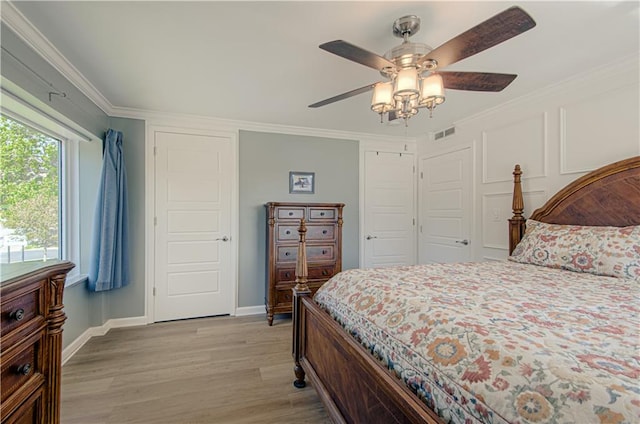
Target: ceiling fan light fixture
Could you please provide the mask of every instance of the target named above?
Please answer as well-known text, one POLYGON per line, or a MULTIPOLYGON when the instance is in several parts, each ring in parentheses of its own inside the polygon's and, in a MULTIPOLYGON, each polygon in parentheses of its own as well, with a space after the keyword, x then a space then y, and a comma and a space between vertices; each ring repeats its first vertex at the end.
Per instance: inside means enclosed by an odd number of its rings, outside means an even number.
POLYGON ((418 98, 412 99, 398 100, 396 103, 396 115, 401 118, 406 119, 410 118, 418 113, 418 98))
POLYGON ((399 70, 395 79, 393 96, 395 100, 399 100, 401 101, 414 99, 418 98, 420 92, 419 85, 418 70, 415 68, 405 68, 400 70, 399 70))
POLYGON ((394 108, 393 93, 393 82, 389 81, 387 82, 383 82, 377 83, 374 87, 372 100, 371 105, 371 109, 375 112, 381 114, 388 112, 394 108))
POLYGON ((442 104, 445 100, 444 85, 442 76, 436 73, 432 73, 427 77, 422 79, 421 84, 419 107, 426 107, 430 110, 430 114, 437 105, 442 104))
POLYGON ((441 69, 493 47, 525 32, 536 26, 534 19, 518 6, 513 6, 486 20, 433 49, 426 44, 410 42, 409 38, 420 29, 420 18, 415 15, 403 16, 394 22, 393 35, 403 39, 402 43, 388 51, 384 57, 342 40, 335 40, 319 45, 321 49, 376 70, 385 78, 385 82, 374 83, 309 105, 314 108, 352 97, 370 90, 374 90, 371 106, 373 111, 382 115, 388 112, 388 123, 400 118, 406 122, 422 108, 428 108, 431 116, 434 109, 445 101, 444 83, 445 79, 447 88, 468 91, 499 92, 511 83, 518 75, 478 72, 441 71, 441 69))

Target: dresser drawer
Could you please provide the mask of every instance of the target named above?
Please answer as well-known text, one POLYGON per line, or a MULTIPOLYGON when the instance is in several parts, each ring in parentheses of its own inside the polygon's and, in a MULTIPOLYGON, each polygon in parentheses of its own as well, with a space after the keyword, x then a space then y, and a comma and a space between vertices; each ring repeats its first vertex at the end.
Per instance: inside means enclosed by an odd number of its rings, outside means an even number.
POLYGON ((334 208, 310 207, 309 208, 309 221, 320 220, 336 220, 337 214, 337 210, 334 208))
POLYGON ((288 288, 276 288, 276 306, 281 306, 287 304, 291 304, 292 302, 293 297, 293 293, 291 288, 287 287, 288 288))
POLYGON ((297 257, 297 253, 298 245, 292 245, 288 246, 276 246, 276 254, 277 262, 295 262, 297 257))
POLYGON ((43 417, 43 401, 44 391, 43 387, 41 387, 35 392, 22 404, 5 420, 4 414, 2 417, 4 424, 39 424, 44 422, 43 417))
POLYGON ((277 219, 292 219, 299 220, 305 216, 305 207, 277 207, 275 215, 277 219))
POLYGON ((39 282, 30 286, 31 290, 26 291, 14 296, 11 294, 3 296, 1 309, 2 311, 0 321, 0 337, 3 337, 19 327, 27 323, 36 317, 40 316, 44 318, 44 303, 43 282, 39 282))
MULTIPOLYGON (((321 261, 326 261, 335 260, 335 245, 307 245, 306 253, 308 262, 321 261)), ((286 262, 296 262, 298 246, 294 245, 290 246, 277 246, 277 262, 281 263, 286 262)))
POLYGON ((335 273, 335 264, 324 266, 308 266, 308 279, 313 280, 317 279, 325 281, 332 277, 335 273))
MULTIPOLYGON (((331 241, 335 239, 335 225, 307 225, 306 240, 310 241, 323 240, 331 241)), ((277 241, 299 241, 299 224, 284 224, 286 225, 277 224, 276 229, 277 241)))
MULTIPOLYGON (((276 307, 289 306, 292 304, 293 298, 293 290, 292 292, 293 285, 287 287, 280 287, 276 288, 276 307)), ((308 285, 311 291, 312 297, 315 293, 321 287, 322 283, 309 283, 308 285)))
POLYGON ((42 372, 42 363, 40 358, 43 354, 42 350, 44 342, 44 331, 41 331, 32 337, 32 342, 26 344, 22 349, 8 356, 5 352, 1 358, 0 372, 1 392, 0 402, 3 403, 14 393, 34 377, 44 379, 42 372))
POLYGON ((276 233, 277 241, 295 241, 299 240, 299 235, 298 231, 299 225, 289 224, 286 225, 278 224, 276 226, 276 233))
POLYGON ((332 261, 336 259, 335 252, 335 245, 307 245, 307 258, 308 262, 331 260, 332 261))
POLYGON ((324 240, 331 241, 335 239, 335 225, 309 225, 307 227, 306 240, 311 241, 320 240, 324 240))
MULTIPOLYGON (((307 280, 326 280, 334 275, 335 267, 332 263, 331 265, 308 266, 308 271, 307 280)), ((291 267, 283 268, 278 267, 276 270, 276 282, 294 282, 296 277, 295 272, 295 267, 291 267)))

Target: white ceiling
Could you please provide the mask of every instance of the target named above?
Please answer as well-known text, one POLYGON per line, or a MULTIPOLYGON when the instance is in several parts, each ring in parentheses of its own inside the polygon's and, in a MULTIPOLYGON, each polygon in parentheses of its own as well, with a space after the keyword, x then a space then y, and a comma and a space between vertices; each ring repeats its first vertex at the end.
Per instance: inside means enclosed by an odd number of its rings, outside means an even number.
POLYGON ((80 72, 115 107, 181 113, 256 122, 380 134, 417 136, 442 129, 463 118, 590 70, 639 53, 639 1, 563 2, 471 2, 441 1, 415 2, 323 2, 113 1, 15 1, 15 6, 80 72), (370 94, 364 94, 317 109, 309 109, 306 105, 382 79, 376 71, 318 49, 318 44, 340 38, 381 55, 401 41, 392 35, 393 20, 414 13, 422 18, 421 30, 411 39, 435 47, 516 3, 528 12, 538 24, 535 28, 508 41, 451 66, 446 70, 516 73, 519 77, 501 93, 479 93, 448 90, 446 102, 435 111, 432 119, 424 111, 410 120, 409 127, 380 124, 378 116, 369 110, 370 94))

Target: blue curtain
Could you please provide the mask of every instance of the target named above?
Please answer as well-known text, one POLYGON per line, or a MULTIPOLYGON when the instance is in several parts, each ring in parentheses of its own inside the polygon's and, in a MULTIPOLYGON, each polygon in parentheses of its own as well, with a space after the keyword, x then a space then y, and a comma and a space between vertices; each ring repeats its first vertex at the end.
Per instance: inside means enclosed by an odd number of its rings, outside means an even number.
POLYGON ((89 289, 93 291, 103 291, 122 287, 129 283, 128 209, 126 175, 122 147, 123 136, 121 132, 109 129, 106 135, 103 145, 103 159, 102 172, 95 214, 88 282, 89 289))

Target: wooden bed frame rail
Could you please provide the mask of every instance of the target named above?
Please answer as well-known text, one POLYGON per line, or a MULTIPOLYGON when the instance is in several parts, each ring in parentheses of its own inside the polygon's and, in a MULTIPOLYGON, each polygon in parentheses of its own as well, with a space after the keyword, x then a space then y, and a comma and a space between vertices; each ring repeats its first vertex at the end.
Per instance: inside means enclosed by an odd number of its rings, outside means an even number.
MULTIPOLYGON (((293 350, 295 379, 294 384, 297 388, 305 387, 305 376, 314 387, 325 406, 330 417, 336 423, 366 423, 370 424, 411 423, 442 423, 441 419, 400 380, 378 361, 313 300, 307 282, 307 270, 305 244, 306 225, 302 219, 299 230, 300 234, 293 305, 293 350)), ((530 219, 548 223, 600 226, 619 226, 640 225, 640 155, 601 168, 585 175, 567 186, 552 197, 540 208, 534 211, 530 219)), ((526 220, 523 215, 524 205, 521 183, 522 170, 517 164, 514 171, 513 216, 509 221, 509 254, 524 236, 526 220)))

